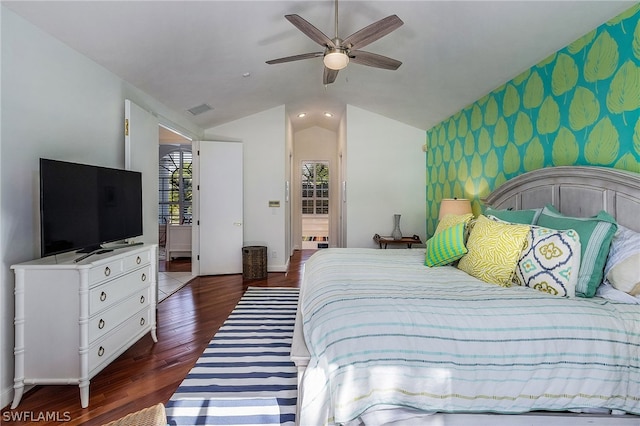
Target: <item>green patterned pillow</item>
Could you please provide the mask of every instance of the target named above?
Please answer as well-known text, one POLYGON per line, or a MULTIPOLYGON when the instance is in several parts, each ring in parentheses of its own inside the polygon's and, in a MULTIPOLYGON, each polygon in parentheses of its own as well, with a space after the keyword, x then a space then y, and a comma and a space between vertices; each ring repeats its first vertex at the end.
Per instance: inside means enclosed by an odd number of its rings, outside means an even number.
POLYGON ((459 223, 463 223, 466 225, 468 225, 474 217, 472 213, 461 215, 447 214, 440 220, 435 231, 434 235, 441 231, 459 223))
POLYGON ((527 238, 526 246, 520 256, 515 272, 514 283, 554 295, 569 297, 574 297, 580 265, 580 239, 578 234, 575 230, 560 231, 537 226, 532 226, 527 238))
POLYGON ((464 244, 465 230, 465 222, 461 222, 437 233, 426 242, 426 255, 425 264, 430 267, 447 265, 459 259, 467 253, 467 249, 464 244))
POLYGON ((569 217, 563 215, 550 205, 546 205, 538 219, 537 225, 553 229, 562 230, 573 229, 579 234, 581 246, 581 260, 576 289, 576 295, 583 297, 593 297, 604 278, 604 269, 612 240, 617 229, 617 224, 614 218, 603 210, 594 217, 586 218, 569 217))
POLYGON ((485 216, 493 216, 503 221, 512 223, 525 224, 535 224, 539 215, 543 209, 515 210, 497 210, 490 207, 487 207, 484 213, 485 216))
POLYGON ((530 225, 510 224, 494 221, 480 215, 476 220, 467 242, 468 253, 459 260, 458 268, 483 281, 500 285, 506 287, 510 286, 517 262, 525 244, 530 225))

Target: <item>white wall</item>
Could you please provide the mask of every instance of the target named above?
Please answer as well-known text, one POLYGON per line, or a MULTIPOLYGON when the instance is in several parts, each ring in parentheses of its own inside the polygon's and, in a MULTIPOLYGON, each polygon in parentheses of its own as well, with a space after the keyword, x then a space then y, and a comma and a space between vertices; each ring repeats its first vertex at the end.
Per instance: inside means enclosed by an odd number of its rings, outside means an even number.
POLYGON ((321 127, 314 126, 294 133, 294 153, 292 185, 293 203, 292 226, 295 248, 300 249, 302 236, 301 215, 301 161, 325 161, 329 162, 330 214, 329 247, 339 247, 338 229, 339 221, 339 206, 340 194, 339 189, 340 173, 338 161, 338 146, 337 133, 321 127))
POLYGON ((426 154, 421 150, 425 142, 425 131, 415 128, 348 104, 347 109, 346 144, 348 154, 346 158, 347 196, 347 247, 375 247, 372 237, 376 233, 383 235, 390 235, 393 229, 393 215, 397 213, 402 215, 400 226, 404 236, 419 235, 424 243, 426 232, 425 189, 426 154))
POLYGON ((268 247, 268 271, 286 271, 289 260, 289 255, 285 241, 287 237, 286 226, 286 217, 285 188, 287 164, 286 145, 286 123, 284 106, 280 106, 219 126, 205 130, 205 140, 239 141, 243 143, 244 214, 243 223, 245 245, 264 245, 268 247), (269 207, 269 201, 280 201, 280 208, 269 207))
POLYGON ((1 5, 1 61, 2 67, 1 94, 2 121, 0 127, 0 195, 1 199, 0 250, 2 261, 0 275, 0 406, 5 407, 13 398, 13 295, 14 277, 9 265, 39 257, 38 192, 38 160, 42 157, 120 168, 124 168, 124 100, 128 98, 163 117, 162 122, 174 122, 177 127, 201 137, 202 130, 186 121, 181 114, 173 112, 103 68, 25 21, 1 5))

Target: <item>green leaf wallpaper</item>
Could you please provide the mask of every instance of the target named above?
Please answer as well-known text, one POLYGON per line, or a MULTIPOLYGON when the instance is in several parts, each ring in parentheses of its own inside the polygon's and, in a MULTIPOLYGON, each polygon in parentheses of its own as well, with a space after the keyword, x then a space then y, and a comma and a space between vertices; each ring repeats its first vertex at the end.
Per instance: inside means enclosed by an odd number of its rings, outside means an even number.
POLYGON ((439 205, 442 198, 471 198, 475 213, 482 211, 480 199, 514 176, 540 168, 564 165, 596 165, 640 172, 640 2, 623 13, 585 35, 426 132, 428 150, 426 156, 427 233, 431 235, 436 229, 439 205))

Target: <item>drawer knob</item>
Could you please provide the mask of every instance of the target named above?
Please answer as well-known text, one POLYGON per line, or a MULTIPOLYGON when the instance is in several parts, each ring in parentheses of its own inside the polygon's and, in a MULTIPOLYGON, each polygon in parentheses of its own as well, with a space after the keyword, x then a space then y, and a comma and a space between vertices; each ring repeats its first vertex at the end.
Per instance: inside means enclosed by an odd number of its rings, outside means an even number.
POLYGON ((140 298, 140 302, 142 305, 145 301, 145 298, 143 294, 140 298))
POLYGON ((109 267, 105 267, 104 274, 104 275, 108 277, 109 276, 110 276, 111 271, 109 267))
POLYGON ((137 264, 140 264, 142 259, 141 258, 140 256, 137 256, 136 261, 137 264))
POLYGON ((146 275, 144 272, 141 277, 141 281, 144 281, 142 282, 146 281, 146 275))
POLYGON ((140 320, 140 324, 142 327, 145 323, 146 322, 144 317, 143 316, 140 320))
POLYGON ((98 352, 98 356, 100 357, 104 355, 105 350, 103 346, 100 346, 98 352))
POLYGON ((100 330, 104 328, 105 324, 105 321, 102 319, 100 319, 98 325, 98 327, 100 330))
POLYGON ((107 295, 103 290, 100 295, 100 301, 105 301, 107 297, 107 295))

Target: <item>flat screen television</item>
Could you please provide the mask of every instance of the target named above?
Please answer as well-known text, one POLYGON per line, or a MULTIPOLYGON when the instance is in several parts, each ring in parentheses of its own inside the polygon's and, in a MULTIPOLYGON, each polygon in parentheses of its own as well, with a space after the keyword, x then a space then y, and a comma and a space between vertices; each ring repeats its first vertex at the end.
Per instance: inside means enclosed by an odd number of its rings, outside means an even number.
POLYGON ((41 257, 75 250, 82 253, 90 253, 101 248, 101 244, 128 239, 142 235, 142 178, 140 172, 46 159, 40 158, 40 213, 41 257))

